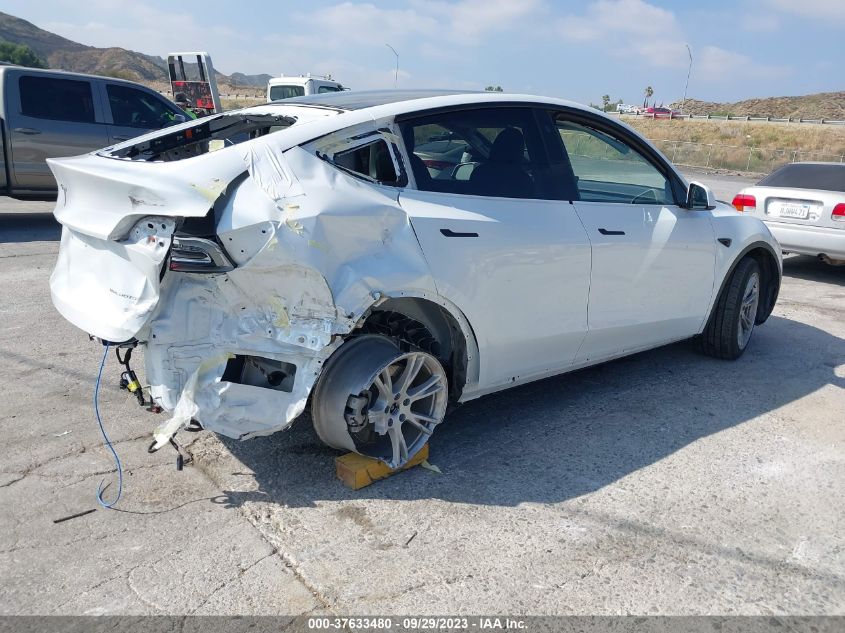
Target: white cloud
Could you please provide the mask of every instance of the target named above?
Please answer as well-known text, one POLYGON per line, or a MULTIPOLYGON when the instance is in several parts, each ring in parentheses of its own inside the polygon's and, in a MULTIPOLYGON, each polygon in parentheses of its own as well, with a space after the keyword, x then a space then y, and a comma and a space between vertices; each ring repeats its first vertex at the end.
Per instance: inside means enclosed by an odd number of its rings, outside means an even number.
MULTIPOLYGON (((682 70, 687 68, 689 61, 684 30, 673 12, 640 0, 598 0, 587 6, 583 15, 564 18, 559 24, 559 30, 568 38, 592 43, 616 55, 634 59, 648 67, 682 70)), ((779 78, 789 73, 788 68, 760 63, 744 54, 709 45, 693 51, 692 81, 714 84, 732 84, 742 79, 779 78)), ((773 25, 764 23, 768 28, 773 25)))
POLYGON ((713 82, 739 82, 745 80, 773 79, 782 78, 789 74, 789 67, 770 65, 756 62, 747 55, 730 51, 714 46, 704 46, 696 55, 694 70, 697 77, 703 80, 713 82))
POLYGON ((583 16, 569 16, 559 21, 559 30, 564 36, 574 40, 596 42, 618 55, 635 56, 652 66, 663 67, 684 67, 689 62, 680 26, 673 12, 639 0, 599 0, 588 6, 583 16))
POLYGON ((814 18, 829 21, 845 21, 845 2, 842 0, 764 0, 765 4, 771 8, 783 12, 810 18, 814 18))
POLYGON ((318 26, 319 32, 326 36, 320 38, 320 45, 376 45, 383 46, 384 42, 391 39, 396 40, 412 36, 430 36, 436 34, 440 27, 437 19, 413 9, 384 9, 368 3, 345 2, 311 12, 295 13, 294 20, 301 26, 318 26))
POLYGON ((393 86, 394 56, 385 44, 393 45, 400 55, 400 86, 409 85, 411 76, 401 70, 408 58, 433 60, 431 76, 414 78, 421 85, 435 85, 446 88, 479 87, 460 78, 442 74, 444 65, 467 54, 482 41, 503 32, 516 35, 533 32, 525 24, 543 10, 542 0, 463 0, 456 2, 411 0, 403 7, 380 7, 368 2, 358 3, 346 1, 316 10, 293 13, 290 17, 290 33, 319 31, 320 38, 282 35, 278 38, 276 56, 284 60, 286 72, 322 72, 330 65, 332 74, 358 89, 393 86), (376 55, 385 59, 383 68, 367 70, 348 61, 376 55))
POLYGON ((779 30, 781 26, 781 20, 779 16, 773 14, 755 13, 750 13, 742 16, 739 21, 742 29, 748 32, 759 33, 772 33, 779 30))
POLYGON ((120 47, 151 54, 166 55, 167 51, 186 50, 205 50, 211 41, 222 39, 243 39, 242 35, 225 26, 209 26, 199 24, 191 14, 177 11, 163 11, 137 3, 119 4, 102 0, 87 0, 82 10, 77 2, 62 0, 58 4, 66 9, 54 12, 68 17, 62 20, 39 23, 40 27, 54 32, 81 43, 101 47, 120 47), (86 19, 86 15, 97 16, 93 19, 86 19))
POLYGON ((447 29, 445 33, 453 42, 460 44, 474 43, 485 36, 495 32, 516 29, 524 18, 534 15, 542 6, 540 0, 462 0, 456 3, 426 0, 412 0, 412 5, 422 11, 441 18, 438 22, 447 29))

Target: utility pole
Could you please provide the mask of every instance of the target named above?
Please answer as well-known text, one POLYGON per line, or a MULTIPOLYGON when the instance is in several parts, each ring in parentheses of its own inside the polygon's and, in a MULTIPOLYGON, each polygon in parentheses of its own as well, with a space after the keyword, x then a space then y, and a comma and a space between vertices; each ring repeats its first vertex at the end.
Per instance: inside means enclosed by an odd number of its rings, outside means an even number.
POLYGON ((688 52, 689 58, 689 63, 688 74, 686 80, 682 103, 682 111, 683 111, 687 94, 688 85, 691 72, 692 62, 692 57, 691 50, 689 44, 685 44, 688 52))
POLYGON ((397 51, 389 44, 385 44, 394 54, 396 58, 395 74, 394 83, 394 88, 398 87, 398 82, 399 60, 399 55, 397 51))

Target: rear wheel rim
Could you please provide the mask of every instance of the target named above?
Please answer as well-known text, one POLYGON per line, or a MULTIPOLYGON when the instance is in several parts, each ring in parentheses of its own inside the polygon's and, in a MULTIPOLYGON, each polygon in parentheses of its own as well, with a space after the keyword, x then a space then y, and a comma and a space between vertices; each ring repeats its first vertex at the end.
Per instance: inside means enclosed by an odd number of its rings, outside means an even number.
POLYGON ((431 355, 421 352, 410 352, 397 358, 381 370, 375 377, 370 388, 371 397, 376 396, 369 409, 368 420, 377 434, 389 436, 392 453, 386 461, 394 468, 404 464, 426 441, 445 414, 447 390, 446 375, 441 365, 431 355))
POLYGON ((747 345, 753 331, 756 317, 759 300, 760 282, 760 275, 755 271, 749 278, 743 291, 742 296, 739 313, 739 321, 737 333, 737 342, 740 350, 744 349, 747 345))

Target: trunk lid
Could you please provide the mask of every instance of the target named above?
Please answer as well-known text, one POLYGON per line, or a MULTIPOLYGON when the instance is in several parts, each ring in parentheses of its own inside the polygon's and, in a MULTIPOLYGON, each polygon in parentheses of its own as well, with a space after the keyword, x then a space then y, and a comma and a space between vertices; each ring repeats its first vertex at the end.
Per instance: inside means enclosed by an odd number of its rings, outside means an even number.
POLYGON ((845 192, 838 192, 804 189, 756 186, 744 190, 748 194, 754 196, 756 201, 756 212, 764 221, 839 229, 845 229, 845 222, 834 220, 831 216, 836 205, 845 202, 845 192))
POLYGON ((203 169, 202 160, 184 163, 138 163, 91 155, 50 160, 49 164, 57 180, 59 191, 54 215, 63 226, 59 256, 50 280, 51 294, 54 305, 67 320, 86 332, 107 341, 120 342, 134 338, 148 321, 157 305, 163 269, 178 223, 185 218, 202 217, 208 214, 228 183, 246 169, 239 154, 233 152, 230 160, 216 160, 213 172, 203 169))

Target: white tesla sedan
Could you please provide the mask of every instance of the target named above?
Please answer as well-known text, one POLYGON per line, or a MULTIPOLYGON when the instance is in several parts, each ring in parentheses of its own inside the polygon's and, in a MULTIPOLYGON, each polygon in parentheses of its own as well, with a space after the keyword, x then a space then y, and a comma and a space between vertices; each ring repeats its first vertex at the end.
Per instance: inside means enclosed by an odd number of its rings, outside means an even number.
POLYGON ((155 431, 160 444, 193 419, 209 430, 241 439, 283 430, 303 411, 309 398, 316 432, 329 445, 379 458, 395 468, 415 454, 443 419, 449 404, 695 336, 706 354, 733 360, 745 351, 755 325, 768 319, 777 298, 781 276, 780 248, 763 222, 715 200, 707 186, 687 182, 652 145, 627 126, 591 109, 551 98, 500 94, 414 91, 314 95, 222 114, 157 132, 84 156, 49 161, 61 189, 54 214, 64 227, 59 258, 50 282, 54 304, 69 321, 111 346, 143 348, 151 397, 173 416, 155 431), (467 144, 462 162, 434 179, 414 149, 445 137, 467 144))

